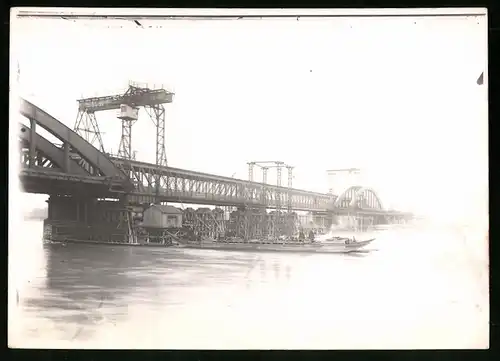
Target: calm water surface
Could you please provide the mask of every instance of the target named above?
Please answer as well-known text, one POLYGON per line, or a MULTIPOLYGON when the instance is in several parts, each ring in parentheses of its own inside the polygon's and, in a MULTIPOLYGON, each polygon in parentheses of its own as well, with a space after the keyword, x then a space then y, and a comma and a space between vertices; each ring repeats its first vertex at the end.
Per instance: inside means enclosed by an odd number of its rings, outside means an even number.
POLYGON ((20 233, 10 244, 9 295, 9 344, 14 347, 87 348, 327 348, 443 348, 486 347, 488 343, 488 295, 487 266, 483 238, 476 233, 471 237, 458 230, 399 228, 377 233, 377 240, 367 252, 348 255, 310 255, 159 249, 82 245, 44 245, 41 241, 41 222, 26 222, 20 233))

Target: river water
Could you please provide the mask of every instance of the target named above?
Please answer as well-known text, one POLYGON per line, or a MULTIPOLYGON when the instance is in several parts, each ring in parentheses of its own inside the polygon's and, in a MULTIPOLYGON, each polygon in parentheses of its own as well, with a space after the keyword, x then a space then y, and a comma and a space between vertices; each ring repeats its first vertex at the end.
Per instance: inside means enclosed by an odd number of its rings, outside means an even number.
POLYGON ((483 234, 469 230, 433 227, 399 227, 377 232, 376 240, 367 252, 348 255, 311 255, 135 248, 119 246, 42 244, 42 222, 26 220, 15 239, 9 241, 9 347, 72 348, 247 349, 460 348, 486 348, 489 343, 488 325, 489 321, 487 243, 483 234))

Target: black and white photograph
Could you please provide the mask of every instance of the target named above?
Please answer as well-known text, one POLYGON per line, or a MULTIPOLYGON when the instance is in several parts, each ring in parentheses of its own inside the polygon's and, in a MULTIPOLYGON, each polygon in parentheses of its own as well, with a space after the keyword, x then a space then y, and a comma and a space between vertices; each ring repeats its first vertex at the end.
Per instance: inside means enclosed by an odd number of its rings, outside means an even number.
POLYGON ((339 10, 331 9, 165 9, 15 8, 11 11, 9 148, 8 339, 9 348, 76 349, 350 349, 489 349, 488 42, 487 9, 476 8, 339 10))

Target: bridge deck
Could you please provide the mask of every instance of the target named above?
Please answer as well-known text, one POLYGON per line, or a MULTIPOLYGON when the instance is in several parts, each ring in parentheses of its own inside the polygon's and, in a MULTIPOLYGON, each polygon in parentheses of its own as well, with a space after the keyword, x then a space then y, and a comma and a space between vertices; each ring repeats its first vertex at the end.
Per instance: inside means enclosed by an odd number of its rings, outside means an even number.
POLYGON ((151 197, 157 195, 161 200, 201 204, 231 205, 236 206, 253 206, 273 208, 287 208, 289 201, 292 209, 313 210, 327 210, 333 204, 335 197, 325 194, 247 181, 171 167, 159 167, 147 163, 116 158, 112 158, 113 162, 131 176, 135 184, 136 196, 151 197), (157 181, 160 185, 158 193, 156 189, 157 181))

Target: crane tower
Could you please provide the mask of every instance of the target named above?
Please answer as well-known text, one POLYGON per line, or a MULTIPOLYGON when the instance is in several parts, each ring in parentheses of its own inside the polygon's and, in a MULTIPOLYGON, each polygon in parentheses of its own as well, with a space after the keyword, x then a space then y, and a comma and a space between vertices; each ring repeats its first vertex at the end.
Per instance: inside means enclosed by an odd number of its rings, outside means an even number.
POLYGON ((165 109, 164 104, 168 103, 172 103, 174 94, 162 88, 156 89, 151 89, 146 85, 141 85, 130 82, 127 91, 122 94, 89 98, 82 99, 78 100, 79 105, 74 130, 89 142, 103 152, 105 151, 101 135, 95 113, 100 111, 115 110, 119 110, 117 118, 121 119, 122 129, 118 155, 122 158, 127 159, 132 159, 132 127, 138 119, 138 109, 143 106, 156 128, 156 166, 167 166, 167 161, 165 143, 165 109))

